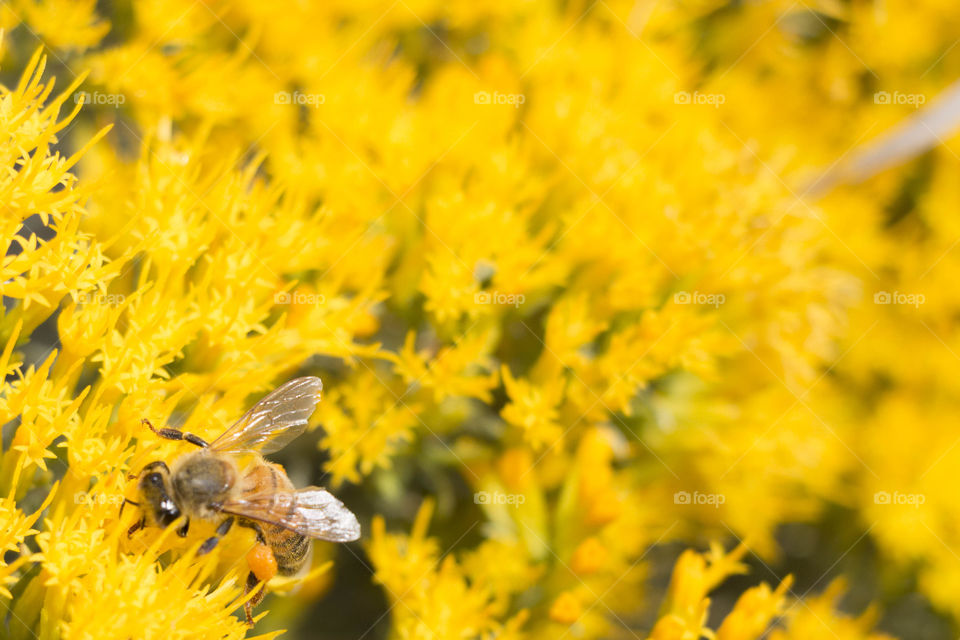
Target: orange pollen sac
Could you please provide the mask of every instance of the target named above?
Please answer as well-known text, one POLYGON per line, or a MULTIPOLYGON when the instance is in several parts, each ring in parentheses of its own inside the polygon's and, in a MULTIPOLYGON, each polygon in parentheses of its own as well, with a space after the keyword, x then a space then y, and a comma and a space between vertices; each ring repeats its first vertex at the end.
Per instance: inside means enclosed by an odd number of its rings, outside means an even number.
POLYGON ((247 561, 250 569, 260 581, 265 582, 269 580, 277 574, 277 563, 271 548, 267 545, 261 544, 257 544, 247 555, 247 561))

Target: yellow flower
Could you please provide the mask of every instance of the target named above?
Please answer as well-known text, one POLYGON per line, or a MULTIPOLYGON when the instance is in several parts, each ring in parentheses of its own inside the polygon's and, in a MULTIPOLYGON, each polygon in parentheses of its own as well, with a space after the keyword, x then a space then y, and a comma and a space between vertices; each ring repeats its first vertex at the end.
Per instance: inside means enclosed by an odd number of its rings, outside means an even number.
POLYGON ((549 614, 551 619, 561 624, 570 625, 576 622, 580 616, 582 611, 582 607, 574 594, 566 591, 558 596, 551 606, 549 614))
POLYGON ((856 618, 837 613, 834 609, 837 601, 846 589, 845 583, 841 580, 833 581, 820 595, 808 599, 802 607, 792 606, 789 612, 789 621, 786 629, 776 629, 771 634, 772 640, 786 640, 790 638, 804 638, 815 637, 822 633, 830 633, 843 640, 851 639, 874 640, 890 640, 892 636, 869 631, 876 619, 876 610, 869 608, 856 618))
MULTIPOLYGON (((855 618, 835 611, 843 583, 799 597, 790 580, 747 587, 722 621, 711 617, 710 596, 729 576, 746 572, 747 545, 779 574, 781 529, 788 522, 874 546, 880 581, 891 571, 949 625, 960 621, 957 514, 955 428, 960 403, 957 275, 960 269, 955 108, 928 112, 936 96, 956 93, 960 8, 948 0, 704 2, 331 2, 14 0, 0 6, 4 70, 17 82, 0 88, 0 234, 5 248, 0 268, 0 425, 0 599, 11 638, 243 637, 244 557, 256 538, 241 526, 205 557, 195 555, 216 524, 196 521, 185 538, 155 527, 127 535, 136 518, 132 475, 154 460, 174 462, 190 445, 156 439, 141 419, 214 438, 277 382, 306 374, 322 376, 325 396, 305 435, 277 456, 296 485, 328 484, 362 516, 368 564, 318 543, 309 575, 273 580, 258 629, 303 628, 306 612, 331 587, 352 604, 337 613, 358 637, 376 606, 356 584, 374 584, 392 608, 382 621, 390 638, 601 638, 644 634, 657 639, 879 638, 874 608, 855 618), (682 550, 665 591, 651 575, 653 548, 682 550), (631 627, 657 604, 663 605, 647 630, 631 627)), ((842 558, 822 583, 848 569, 842 558)))
POLYGON ((417 638, 441 637, 452 638, 490 634, 496 635, 499 629, 515 627, 526 614, 518 614, 516 623, 506 622, 503 626, 485 613, 492 604, 492 586, 478 574, 467 574, 464 567, 451 555, 441 560, 439 549, 435 541, 426 538, 426 531, 433 508, 432 503, 426 502, 420 508, 410 537, 386 534, 382 518, 375 518, 368 551, 377 569, 377 581, 383 585, 390 601, 396 606, 396 632, 400 637, 417 638))
POLYGON ((741 595, 733 609, 724 619, 716 633, 717 640, 734 640, 754 638, 762 635, 784 608, 784 598, 793 583, 792 577, 787 576, 774 591, 765 583, 748 590, 741 595))
POLYGON ((501 371, 502 379, 507 393, 512 401, 500 411, 504 420, 521 431, 523 437, 535 450, 547 445, 556 445, 563 434, 562 427, 557 423, 558 413, 556 407, 563 395, 563 379, 555 379, 547 386, 537 388, 524 381, 518 381, 511 374, 508 367, 504 366, 501 371))
POLYGON ((579 574, 587 574, 594 573, 602 567, 607 556, 607 550, 598 539, 594 537, 590 537, 583 541, 575 550, 572 556, 570 564, 571 568, 579 574))
POLYGON ((385 384, 372 369, 364 369, 355 375, 351 384, 342 391, 334 390, 327 394, 319 413, 325 434, 322 445, 332 453, 328 467, 335 485, 345 480, 357 482, 378 467, 389 467, 391 457, 396 456, 402 444, 411 441, 413 430, 419 423, 417 415, 419 405, 412 401, 403 401, 403 390, 395 390, 385 384))

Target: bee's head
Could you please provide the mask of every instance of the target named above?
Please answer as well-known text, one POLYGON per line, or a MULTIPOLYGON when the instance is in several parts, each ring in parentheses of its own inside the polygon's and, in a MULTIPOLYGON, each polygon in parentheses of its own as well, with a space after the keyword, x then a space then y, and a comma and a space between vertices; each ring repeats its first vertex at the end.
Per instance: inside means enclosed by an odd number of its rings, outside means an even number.
POLYGON ((148 463, 140 473, 137 486, 141 499, 140 506, 152 526, 167 527, 181 516, 181 511, 174 500, 171 488, 169 467, 162 461, 148 463))

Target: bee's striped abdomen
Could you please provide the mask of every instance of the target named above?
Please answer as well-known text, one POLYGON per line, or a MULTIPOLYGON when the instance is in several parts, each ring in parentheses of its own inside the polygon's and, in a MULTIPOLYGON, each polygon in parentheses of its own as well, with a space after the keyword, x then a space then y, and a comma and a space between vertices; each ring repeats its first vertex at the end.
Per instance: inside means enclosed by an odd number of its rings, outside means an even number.
MULTIPOLYGON (((270 546, 276 560, 278 573, 287 576, 294 575, 303 567, 310 555, 310 538, 278 525, 261 523, 259 527, 267 544, 270 546)), ((262 462, 247 472, 245 478, 247 486, 245 490, 251 492, 276 493, 292 490, 293 486, 281 466, 270 463, 262 462)), ((292 516, 296 507, 292 502, 288 508, 288 513, 282 514, 292 516)))
POLYGON ((277 561, 278 573, 285 576, 295 575, 303 566, 309 556, 310 546, 310 539, 305 536, 280 528, 278 533, 274 536, 266 536, 277 561))

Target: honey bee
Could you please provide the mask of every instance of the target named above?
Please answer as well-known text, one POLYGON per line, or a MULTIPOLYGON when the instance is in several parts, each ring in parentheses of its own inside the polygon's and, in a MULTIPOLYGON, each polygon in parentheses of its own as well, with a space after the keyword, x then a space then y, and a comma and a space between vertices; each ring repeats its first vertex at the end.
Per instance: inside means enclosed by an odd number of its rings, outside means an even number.
POLYGON ((356 541, 360 536, 360 526, 355 515, 326 490, 317 487, 295 488, 281 466, 265 461, 261 455, 279 450, 302 433, 320 398, 322 383, 318 377, 303 377, 287 382, 262 399, 221 435, 210 443, 193 434, 170 428, 157 429, 146 418, 142 422, 161 438, 186 441, 201 448, 178 458, 169 466, 161 460, 148 463, 136 477, 139 501, 126 500, 141 509, 141 519, 128 529, 129 535, 144 526, 166 527, 183 517, 184 521, 177 531, 180 536, 187 536, 191 519, 219 521, 215 534, 200 545, 198 555, 210 553, 235 523, 255 530, 257 543, 247 556, 249 569, 244 594, 258 590, 245 604, 246 623, 253 625, 251 610, 263 600, 265 583, 275 575, 294 576, 309 562, 311 538, 340 542, 356 541))

